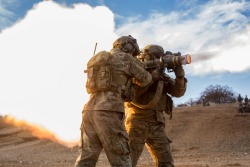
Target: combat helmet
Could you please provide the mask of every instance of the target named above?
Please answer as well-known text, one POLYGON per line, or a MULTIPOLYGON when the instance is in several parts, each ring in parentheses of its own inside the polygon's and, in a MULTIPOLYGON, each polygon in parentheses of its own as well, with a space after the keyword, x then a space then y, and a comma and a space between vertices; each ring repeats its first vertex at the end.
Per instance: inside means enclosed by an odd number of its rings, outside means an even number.
POLYGON ((127 53, 131 53, 133 56, 137 56, 139 53, 140 52, 139 47, 137 43, 137 40, 130 35, 126 36, 123 36, 117 39, 113 44, 113 48, 118 48, 127 53))
POLYGON ((145 61, 152 60, 157 58, 158 59, 164 54, 164 50, 161 46, 157 45, 148 45, 146 46, 142 49, 142 50, 141 54, 138 56, 136 57, 141 61, 145 61))

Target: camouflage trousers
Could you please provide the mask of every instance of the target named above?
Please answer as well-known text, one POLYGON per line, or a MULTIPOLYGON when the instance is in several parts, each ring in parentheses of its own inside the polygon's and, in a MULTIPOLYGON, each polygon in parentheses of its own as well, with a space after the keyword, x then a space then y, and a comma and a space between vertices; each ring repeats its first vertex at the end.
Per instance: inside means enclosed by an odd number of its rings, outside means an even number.
POLYGON ((132 161, 132 166, 135 167, 142 152, 145 144, 149 151, 156 165, 156 167, 174 167, 174 164, 172 155, 170 149, 170 141, 167 136, 165 130, 165 125, 164 123, 156 122, 149 122, 141 120, 131 117, 127 117, 125 123, 127 132, 128 132, 130 140, 130 145, 131 153, 130 153, 132 161))
POLYGON ((129 155, 130 153, 130 149, 128 143, 128 136, 123 123, 123 113, 119 112, 107 111, 84 111, 83 114, 81 130, 82 135, 81 136, 81 140, 79 148, 80 148, 80 154, 75 163, 75 167, 95 167, 102 149, 104 149, 105 152, 112 167, 132 167, 131 159, 129 155))

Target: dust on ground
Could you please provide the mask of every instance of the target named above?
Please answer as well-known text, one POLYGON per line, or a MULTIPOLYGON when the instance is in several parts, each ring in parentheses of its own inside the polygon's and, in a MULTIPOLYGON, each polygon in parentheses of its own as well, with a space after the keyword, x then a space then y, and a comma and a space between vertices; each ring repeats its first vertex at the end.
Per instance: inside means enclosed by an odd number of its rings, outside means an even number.
MULTIPOLYGON (((167 115, 166 118, 166 125, 168 136, 172 140, 171 147, 176 167, 250 167, 250 113, 246 114, 238 114, 235 105, 218 105, 216 106, 175 108, 172 120, 169 120, 167 115)), ((69 148, 46 139, 40 139, 33 135, 24 127, 17 127, 3 122, 3 118, 0 119, 0 167, 72 167, 78 155, 78 147, 69 148)), ((154 165, 153 160, 145 148, 137 166, 140 167, 153 167, 154 165)), ((97 163, 97 167, 110 167, 106 156, 104 152, 102 152, 97 163)))

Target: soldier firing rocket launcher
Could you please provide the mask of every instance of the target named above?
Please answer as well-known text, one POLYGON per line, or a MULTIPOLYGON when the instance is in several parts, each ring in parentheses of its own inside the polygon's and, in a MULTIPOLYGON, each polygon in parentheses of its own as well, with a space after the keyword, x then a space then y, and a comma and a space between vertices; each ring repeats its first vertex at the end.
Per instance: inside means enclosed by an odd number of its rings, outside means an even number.
MULTIPOLYGON (((183 55, 182 56, 180 52, 176 53, 172 53, 168 51, 163 55, 161 56, 157 59, 145 61, 142 61, 142 62, 145 66, 146 69, 149 69, 157 67, 159 64, 161 67, 162 68, 167 68, 168 72, 172 72, 175 67, 188 64, 191 64, 191 56, 189 54, 183 55)), ((140 59, 140 55, 138 58, 140 59)))

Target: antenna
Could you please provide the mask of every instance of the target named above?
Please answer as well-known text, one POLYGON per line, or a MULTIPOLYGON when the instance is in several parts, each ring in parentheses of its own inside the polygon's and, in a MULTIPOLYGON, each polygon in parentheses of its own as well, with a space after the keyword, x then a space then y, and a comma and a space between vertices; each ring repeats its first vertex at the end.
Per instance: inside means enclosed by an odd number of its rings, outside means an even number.
POLYGON ((93 56, 94 56, 96 51, 97 46, 97 42, 95 45, 93 56))

